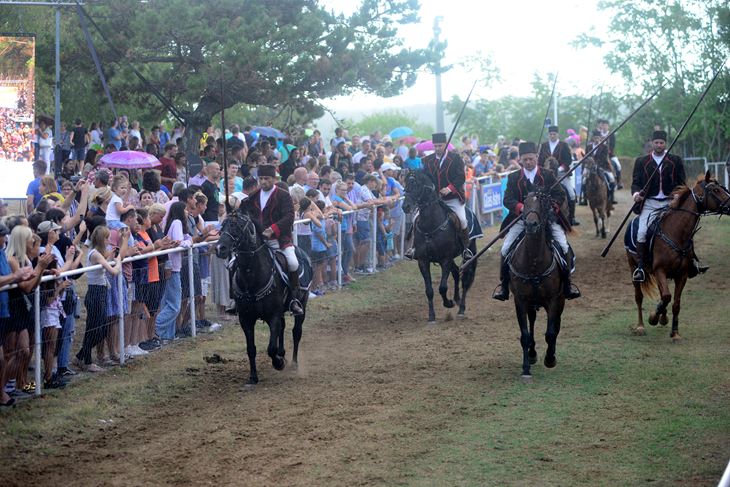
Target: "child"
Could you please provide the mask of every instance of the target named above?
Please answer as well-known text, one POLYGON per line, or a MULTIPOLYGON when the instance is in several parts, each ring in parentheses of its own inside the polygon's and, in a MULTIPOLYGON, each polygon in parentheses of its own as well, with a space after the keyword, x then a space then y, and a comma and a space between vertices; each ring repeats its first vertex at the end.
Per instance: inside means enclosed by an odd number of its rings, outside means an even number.
POLYGON ((327 258, 327 251, 328 245, 324 222, 320 218, 320 213, 317 208, 310 199, 306 198, 300 201, 300 208, 304 218, 310 219, 310 226, 312 233, 312 259, 314 267, 314 273, 312 285, 313 293, 318 296, 325 294, 321 288, 324 281, 324 271, 327 258))
POLYGON ((127 194, 128 190, 128 179, 122 175, 116 175, 112 180, 112 196, 107 208, 106 215, 107 226, 110 230, 122 228, 121 215, 135 208, 132 204, 125 206, 123 200, 127 194))
POLYGON ((392 237, 389 210, 386 206, 382 206, 377 209, 378 230, 377 233, 377 239, 376 243, 377 247, 378 263, 378 267, 382 269, 390 267, 387 257, 387 250, 388 236, 392 237))

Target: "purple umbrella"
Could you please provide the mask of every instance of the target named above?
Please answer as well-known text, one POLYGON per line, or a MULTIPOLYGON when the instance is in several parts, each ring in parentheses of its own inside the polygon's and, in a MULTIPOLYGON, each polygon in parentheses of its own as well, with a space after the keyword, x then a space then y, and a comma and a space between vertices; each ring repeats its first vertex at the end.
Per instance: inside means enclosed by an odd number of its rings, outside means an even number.
MULTIPOLYGON (((434 146, 432 141, 425 141, 420 143, 415 146, 417 150, 421 152, 432 151, 434 150, 434 146)), ((453 150, 455 149, 453 145, 449 143, 448 148, 448 150, 453 150)))
POLYGON ((104 167, 112 168, 136 170, 137 169, 144 169, 157 167, 161 165, 158 159, 154 156, 145 152, 133 151, 117 151, 106 154, 99 160, 99 164, 104 167))

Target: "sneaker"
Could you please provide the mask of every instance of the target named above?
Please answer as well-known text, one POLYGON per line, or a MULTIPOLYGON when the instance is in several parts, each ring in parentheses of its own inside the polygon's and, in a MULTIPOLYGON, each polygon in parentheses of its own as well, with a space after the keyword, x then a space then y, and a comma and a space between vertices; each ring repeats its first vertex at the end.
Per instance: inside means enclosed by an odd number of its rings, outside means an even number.
POLYGON ((142 342, 139 345, 140 349, 141 349, 145 351, 152 351, 157 349, 160 348, 161 344, 159 338, 155 337, 152 338, 152 339, 142 342))
POLYGON ((137 355, 146 355, 150 352, 148 352, 140 348, 139 345, 135 345, 133 346, 135 350, 137 355))
POLYGON ((402 257, 398 254, 394 254, 391 258, 391 260, 398 260, 402 257))
POLYGON ((86 366, 85 364, 84 369, 86 372, 95 373, 103 372, 105 370, 104 369, 96 364, 92 363, 87 365, 86 366))
POLYGON ((318 295, 311 291, 309 293, 309 299, 314 299, 320 296, 318 296, 318 295))
POLYGON ((223 326, 221 324, 217 323, 212 323, 210 326, 209 330, 210 332, 214 332, 219 330, 222 329, 223 326))
POLYGON ((66 367, 67 368, 63 368, 59 369, 59 372, 60 376, 65 377, 73 376, 77 375, 77 372, 70 368, 66 367))
POLYGON ((377 270, 371 267, 370 267, 365 270, 366 275, 367 274, 373 274, 377 272, 377 270))

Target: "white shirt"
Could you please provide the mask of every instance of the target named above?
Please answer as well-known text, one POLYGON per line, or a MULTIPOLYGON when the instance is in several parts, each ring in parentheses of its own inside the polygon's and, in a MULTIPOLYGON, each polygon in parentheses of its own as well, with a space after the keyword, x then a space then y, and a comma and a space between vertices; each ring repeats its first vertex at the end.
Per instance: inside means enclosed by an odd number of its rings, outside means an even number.
POLYGON ((266 191, 262 189, 260 192, 260 206, 262 210, 264 209, 272 193, 275 191, 276 187, 273 187, 270 191, 266 191))
POLYGON ((123 201, 121 197, 114 193, 112 193, 112 197, 108 205, 106 213, 106 220, 109 221, 109 220, 116 221, 121 220, 121 216, 117 210, 116 203, 119 203, 123 205, 123 201))
POLYGON ((524 175, 528 178, 531 183, 534 184, 534 179, 536 175, 537 169, 537 165, 533 170, 529 171, 527 169, 523 168, 524 175))
POLYGON ((550 153, 552 154, 554 151, 559 142, 560 141, 554 141, 556 142, 550 141, 549 142, 550 153))
POLYGON ((360 164, 361 159, 364 157, 365 157, 366 153, 361 152, 363 151, 359 151, 353 155, 353 163, 356 164, 360 164))
POLYGON ((659 191, 655 198, 660 198, 658 199, 669 197, 663 191, 661 180, 661 168, 664 158, 666 154, 666 151, 662 153, 659 157, 653 150, 652 152, 652 157, 657 165, 658 166, 657 170, 660 180, 659 191))

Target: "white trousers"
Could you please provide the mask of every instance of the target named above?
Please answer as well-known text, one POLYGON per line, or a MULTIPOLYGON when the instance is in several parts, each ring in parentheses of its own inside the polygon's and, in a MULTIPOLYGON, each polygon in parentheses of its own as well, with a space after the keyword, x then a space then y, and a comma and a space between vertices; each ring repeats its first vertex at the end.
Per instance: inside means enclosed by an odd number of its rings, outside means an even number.
MULTIPOLYGON (((289 273, 290 272, 298 271, 299 265, 295 252, 295 246, 290 246, 282 250, 282 252, 286 258, 289 273)), ((267 239, 266 242, 270 248, 279 250, 280 246, 278 240, 274 239, 267 239)))
POLYGON ((658 211, 668 206, 672 199, 668 199, 664 201, 658 201, 651 199, 646 199, 639 217, 639 223, 637 235, 637 242, 646 243, 646 235, 649 227, 658 215, 658 211))
POLYGON ((611 162, 612 162, 617 171, 621 171, 622 168, 619 160, 618 157, 615 156, 611 158, 611 162))
POLYGON ((465 204, 458 199, 448 199, 443 201, 457 216, 459 220, 462 229, 467 229, 467 222, 465 208, 465 204))
MULTIPOLYGON (((515 241, 525 228, 524 220, 521 219, 511 227, 505 238, 501 251, 501 255, 505 257, 515 241)), ((552 223, 549 230, 551 231, 553 240, 558 243, 564 254, 567 254, 569 250, 567 238, 563 229, 558 223, 552 223)))
MULTIPOLYGON (((574 201, 576 197, 575 194, 575 190, 574 173, 571 173, 571 175, 561 181, 561 185, 562 185, 570 201, 574 201)), ((558 168, 558 178, 562 177, 566 171, 558 168)))

